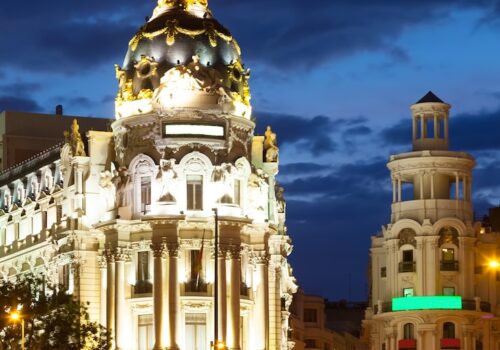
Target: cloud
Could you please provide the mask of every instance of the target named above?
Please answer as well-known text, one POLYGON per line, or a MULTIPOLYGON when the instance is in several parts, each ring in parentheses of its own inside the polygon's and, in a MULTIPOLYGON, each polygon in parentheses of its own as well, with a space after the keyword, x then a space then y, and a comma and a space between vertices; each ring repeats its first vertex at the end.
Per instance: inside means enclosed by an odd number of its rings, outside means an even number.
POLYGON ((0 92, 11 95, 17 95, 30 94, 34 92, 40 91, 40 90, 42 86, 40 83, 30 82, 14 82, 12 83, 11 83, 0 85, 0 92))
POLYGON ((0 111, 10 111, 31 112, 40 111, 42 108, 35 100, 29 99, 19 97, 11 96, 0 96, 0 111))
POLYGON ((377 0, 369 1, 324 0, 316 1, 310 5, 301 0, 290 0, 285 7, 279 1, 253 0, 251 7, 248 1, 236 3, 229 9, 212 3, 216 13, 222 13, 226 23, 235 33, 248 58, 269 64, 280 69, 301 68, 308 69, 322 64, 332 58, 369 50, 383 51, 395 61, 406 62, 410 60, 407 53, 393 44, 402 31, 410 26, 444 19, 452 10, 473 8, 491 12, 490 2, 469 0, 464 1, 430 0, 419 1, 413 0, 401 2, 396 0, 388 1, 377 0), (255 17, 252 13, 259 11, 259 25, 255 26, 255 17))
POLYGON ((286 175, 291 174, 310 174, 320 172, 331 169, 331 166, 329 165, 314 163, 308 163, 302 162, 304 163, 292 163, 288 164, 280 165, 280 172, 286 175))
POLYGON ((273 130, 277 133, 278 138, 278 142, 284 145, 289 144, 298 144, 311 153, 318 154, 318 155, 333 152, 337 147, 336 143, 332 140, 331 134, 334 130, 336 123, 335 119, 324 116, 318 116, 311 118, 306 118, 297 116, 289 115, 266 113, 257 113, 257 117, 259 121, 257 129, 257 133, 264 134, 267 125, 271 125, 273 130))
MULTIPOLYGON (((332 58, 368 50, 385 51, 389 57, 398 62, 406 62, 411 59, 404 50, 394 45, 394 41, 406 27, 426 23, 441 19, 454 8, 478 8, 486 11, 491 9, 491 3, 486 1, 465 0, 452 2, 446 0, 402 1, 365 0, 354 2, 343 0, 320 0, 311 5, 304 4, 303 0, 289 0, 285 7, 280 1, 256 0, 243 0, 227 6, 218 2, 210 3, 214 13, 219 20, 234 32, 235 36, 240 42, 247 58, 267 64, 281 70, 293 68, 310 68, 322 64, 332 58), (258 26, 254 24, 258 17, 258 26)), ((63 2, 56 0, 47 1, 30 4, 30 11, 25 11, 25 3, 6 0, 0 15, 0 31, 7 34, 15 27, 15 35, 5 35, 0 48, 0 58, 5 65, 24 69, 71 73, 93 68, 101 63, 111 64, 125 56, 128 42, 143 21, 143 16, 150 15, 155 3, 151 1, 124 0, 119 2, 91 0, 83 2, 63 2)))

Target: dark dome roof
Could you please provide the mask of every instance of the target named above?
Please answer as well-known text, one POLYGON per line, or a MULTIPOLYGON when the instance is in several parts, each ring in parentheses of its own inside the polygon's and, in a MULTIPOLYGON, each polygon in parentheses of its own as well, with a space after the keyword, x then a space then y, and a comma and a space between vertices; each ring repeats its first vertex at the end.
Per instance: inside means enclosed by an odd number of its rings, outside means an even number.
POLYGON ((194 5, 193 9, 187 4, 200 2, 200 0, 172 0, 169 5, 168 0, 164 0, 165 4, 156 8, 151 19, 143 25, 129 43, 129 47, 122 68, 117 66, 117 77, 120 82, 120 90, 118 98, 128 99, 140 98, 159 86, 161 77, 168 71, 177 66, 186 66, 195 61, 220 73, 221 85, 228 91, 238 93, 247 104, 249 99, 245 97, 248 87, 247 83, 248 73, 241 63, 239 46, 229 31, 216 20, 205 5, 194 5))
POLYGON ((416 104, 425 103, 445 103, 431 91, 427 91, 429 92, 418 101, 417 100, 416 104))

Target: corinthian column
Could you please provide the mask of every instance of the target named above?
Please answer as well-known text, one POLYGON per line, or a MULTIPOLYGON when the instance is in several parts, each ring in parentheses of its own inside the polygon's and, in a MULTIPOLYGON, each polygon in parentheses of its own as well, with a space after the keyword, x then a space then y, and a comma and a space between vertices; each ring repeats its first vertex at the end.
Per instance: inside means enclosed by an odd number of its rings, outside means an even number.
POLYGON ((127 348, 129 344, 126 343, 128 338, 125 329, 125 323, 127 319, 126 315, 125 302, 125 262, 129 257, 128 252, 121 248, 117 248, 115 255, 115 306, 115 331, 116 349, 119 350, 123 348, 127 348))
POLYGON ((108 332, 109 337, 113 334, 115 327, 115 257, 111 249, 106 249, 107 275, 106 305, 106 325, 108 332))
POLYGON ((218 323, 218 340, 226 341, 227 333, 227 285, 226 266, 226 262, 227 248, 221 245, 217 254, 218 262, 218 316, 219 314, 218 323))
POLYGON ((180 291, 178 277, 178 269, 179 247, 179 243, 168 243, 167 247, 169 254, 169 290, 168 294, 169 298, 169 319, 170 343, 168 348, 171 350, 179 349, 180 341, 180 337, 179 333, 180 327, 180 291))
POLYGON ((106 327, 107 319, 107 312, 106 308, 107 302, 107 262, 106 257, 107 256, 103 255, 99 257, 100 279, 100 309, 99 307, 100 313, 99 320, 100 324, 106 327))
POLYGON ((267 332, 268 328, 268 297, 267 293, 268 289, 268 256, 264 253, 259 255, 254 256, 253 259, 256 265, 256 278, 257 286, 255 296, 255 304, 253 328, 254 328, 255 332, 251 332, 254 334, 252 341, 254 342, 256 350, 265 350, 267 342, 268 336, 267 332))
POLYGON ((165 339, 163 339, 163 316, 166 311, 165 302, 163 299, 163 283, 164 271, 163 271, 165 247, 163 243, 157 242, 150 245, 153 252, 154 262, 154 285, 153 295, 154 317, 154 325, 155 341, 154 350, 161 350, 165 348, 165 339))
POLYGON ((229 350, 238 350, 240 347, 240 283, 241 279, 240 274, 241 269, 240 266, 240 255, 241 249, 240 245, 233 245, 229 247, 230 263, 230 290, 229 303, 230 301, 228 323, 230 332, 228 332, 227 343, 229 350))

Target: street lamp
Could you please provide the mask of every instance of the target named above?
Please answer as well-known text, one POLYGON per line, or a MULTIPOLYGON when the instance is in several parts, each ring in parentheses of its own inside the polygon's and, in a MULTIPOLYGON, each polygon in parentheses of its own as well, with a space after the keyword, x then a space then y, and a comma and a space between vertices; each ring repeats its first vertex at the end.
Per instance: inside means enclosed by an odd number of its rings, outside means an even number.
POLYGON ((219 319, 218 310, 218 299, 219 295, 218 290, 218 254, 218 247, 219 245, 218 240, 219 230, 218 223, 219 225, 218 208, 213 208, 215 224, 214 231, 214 248, 215 252, 214 265, 214 340, 211 344, 213 350, 225 350, 226 348, 224 341, 218 340, 218 317, 219 319))
POLYGON ((17 322, 20 321, 21 323, 21 349, 24 350, 25 350, 25 344, 24 325, 24 319, 21 314, 17 311, 14 311, 10 313, 10 318, 13 322, 17 322))

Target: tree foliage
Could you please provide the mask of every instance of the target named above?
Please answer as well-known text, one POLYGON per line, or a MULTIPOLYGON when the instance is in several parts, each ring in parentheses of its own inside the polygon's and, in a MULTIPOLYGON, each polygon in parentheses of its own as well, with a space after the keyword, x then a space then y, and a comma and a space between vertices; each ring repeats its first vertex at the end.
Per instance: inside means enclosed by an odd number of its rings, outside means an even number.
POLYGON ((9 314, 14 311, 19 311, 25 323, 25 344, 27 349, 78 350, 82 349, 91 350, 106 350, 110 348, 108 334, 105 328, 97 323, 90 320, 86 305, 74 300, 72 296, 67 294, 62 288, 45 284, 43 277, 31 275, 25 275, 13 281, 0 282, 0 350, 20 349, 21 328, 19 322, 15 323, 9 318, 9 314))

